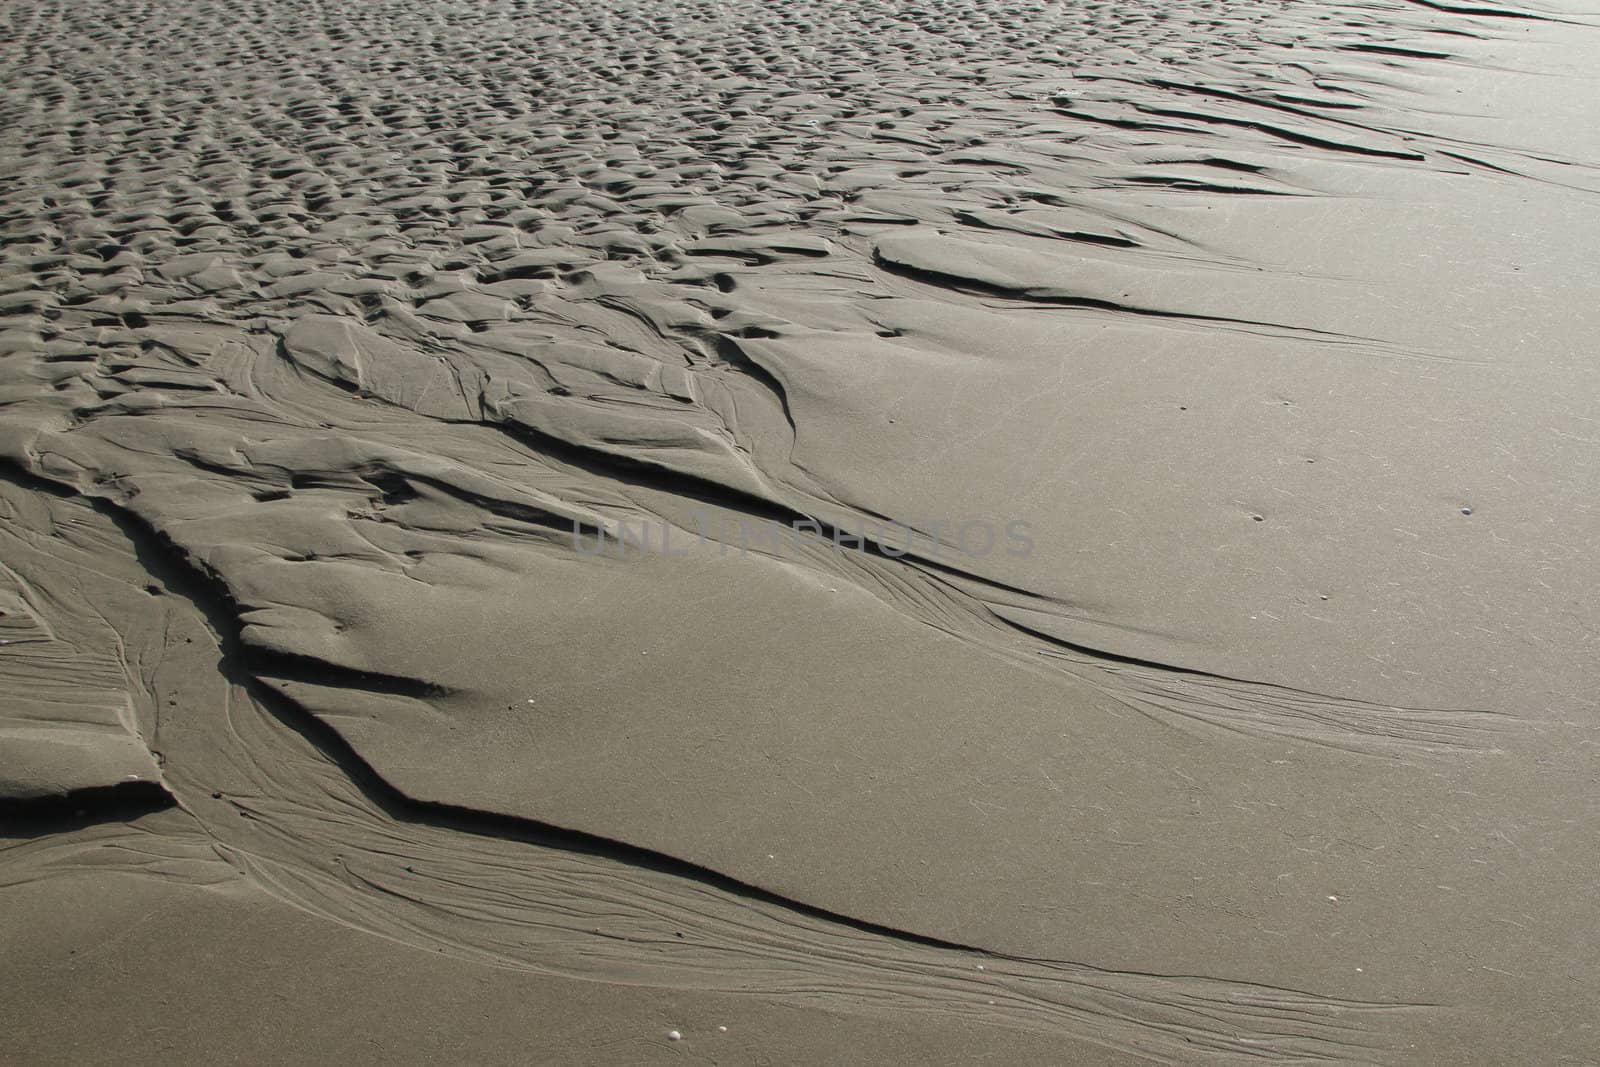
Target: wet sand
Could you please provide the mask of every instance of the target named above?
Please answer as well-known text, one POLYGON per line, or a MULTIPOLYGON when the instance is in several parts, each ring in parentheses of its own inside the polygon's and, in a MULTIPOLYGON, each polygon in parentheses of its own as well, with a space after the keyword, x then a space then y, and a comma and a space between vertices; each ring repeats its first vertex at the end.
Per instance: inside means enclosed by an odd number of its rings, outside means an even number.
POLYGON ((1595 762, 1600 511, 1600 311, 1600 13, 1575 3, 695 3, 48 3, 24 0, 0 10, 0 929, 4 1062, 295 1062, 1138 1063, 1591 1063, 1598 1058, 1595 762))

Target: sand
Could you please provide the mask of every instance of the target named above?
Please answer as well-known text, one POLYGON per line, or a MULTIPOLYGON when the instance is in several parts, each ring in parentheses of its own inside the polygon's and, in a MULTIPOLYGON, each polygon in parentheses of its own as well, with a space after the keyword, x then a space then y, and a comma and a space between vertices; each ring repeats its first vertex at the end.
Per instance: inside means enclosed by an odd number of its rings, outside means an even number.
POLYGON ((13 1, 0 25, 0 928, 4 1063, 1600 1063, 1596 799, 1600 373, 1594 359, 1600 267, 1600 11, 1560 2, 921 3, 420 1, 347 4, 13 1))

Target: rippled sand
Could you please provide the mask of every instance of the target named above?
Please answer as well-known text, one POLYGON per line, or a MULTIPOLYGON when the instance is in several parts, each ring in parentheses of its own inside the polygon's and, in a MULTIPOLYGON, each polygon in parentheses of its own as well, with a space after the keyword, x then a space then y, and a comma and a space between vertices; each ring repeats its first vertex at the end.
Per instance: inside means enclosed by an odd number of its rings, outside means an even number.
POLYGON ((1599 548, 1600 10, 1408 0, 1089 3, 418 0, 399 2, 14 0, 0 9, 0 943, 0 1061, 107 1063, 1587 1063, 1598 1057, 1595 755, 1599 548))

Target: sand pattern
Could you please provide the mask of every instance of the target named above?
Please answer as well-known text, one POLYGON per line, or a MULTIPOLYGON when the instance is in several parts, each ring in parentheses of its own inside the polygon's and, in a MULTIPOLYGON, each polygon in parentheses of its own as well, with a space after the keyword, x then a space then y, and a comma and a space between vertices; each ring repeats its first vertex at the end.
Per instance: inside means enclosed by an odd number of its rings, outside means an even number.
MULTIPOLYGON (((1284 378, 1470 382, 1504 364, 1383 306, 1372 278, 1285 267, 1280 244, 1220 239, 1227 212, 1358 210, 1376 184, 1462 180, 1589 203, 1600 184, 1593 162, 1473 128, 1425 105, 1440 79, 1501 76, 1493 47, 1526 27, 1589 30, 1570 10, 1407 1, 1151 3, 627 2, 26 2, 0 10, 0 499, 0 687, 0 799, 180 808, 5 846, 0 885, 103 862, 199 885, 243 877, 328 920, 488 964, 601 981, 813 998, 839 1010, 937 1013, 1088 1040, 1160 1061, 1379 1062, 1397 1056, 1431 992, 1355 995, 1321 979, 1201 977, 1140 943, 1120 968, 1100 941, 1032 956, 975 895, 929 915, 904 902, 905 869, 851 878, 868 846, 834 848, 823 829, 785 860, 776 839, 839 816, 755 815, 757 783, 808 761, 831 770, 792 789, 826 795, 847 781, 871 826, 968 800, 908 786, 904 808, 876 809, 875 773, 841 770, 847 754, 897 775, 1013 759, 969 754, 1005 715, 1020 752, 1055 736, 1084 796, 1101 797, 1123 755, 1163 773, 1130 808, 1177 818, 1182 769, 1223 750, 1244 769, 1310 759, 1329 777, 1463 775, 1526 743, 1533 712, 1318 673, 1194 611, 1173 631, 1077 579, 1098 568, 1085 530, 1117 509, 1051 530, 1036 462, 1097 486, 1131 445, 1042 405, 1091 388, 1083 360, 1188 355, 1192 379, 1252 359, 1284 378), (1041 530, 1042 560, 967 551, 924 520, 974 514, 1041 530), (690 801, 693 774, 723 774, 728 793, 690 801), (748 546, 748 530, 802 527, 813 536, 748 546), (988 436, 1017 429, 1010 458, 984 466, 988 436), (923 538, 901 551, 885 524, 923 538)), ((1280 521, 1261 502, 1233 498, 1202 519, 1235 535, 1280 521)), ((1095 831, 1077 807, 1041 839, 1084 845, 1095 831)), ((1121 878, 1104 840, 1082 863, 1098 886, 1121 878)), ((1321 827, 1314 799, 1291 818, 1321 827)))
MULTIPOLYGON (((405 528, 393 505, 421 490, 540 516, 554 528, 593 518, 527 470, 510 492, 493 452, 522 449, 582 462, 602 485, 645 470, 702 492, 833 523, 862 518, 794 458, 783 362, 759 342, 872 344, 871 307, 907 298, 892 279, 909 278, 920 300, 964 293, 1428 359, 1399 345, 1272 317, 1283 296, 1247 265, 1104 210, 1094 199, 1129 183, 1222 193, 1308 195, 1262 151, 1292 145, 1298 166, 1340 154, 1436 169, 1464 158, 1439 140, 1395 129, 1377 99, 1410 60, 1451 58, 1451 52, 1386 45, 1394 38, 1475 36, 1494 27, 1408 18, 1405 4, 1369 7, 1312 51, 1378 57, 1366 66, 1284 66, 1277 51, 1307 44, 1298 12, 1265 5, 1178 4, 1159 11, 1051 4, 997 18, 969 9, 899 11, 886 5, 803 17, 753 5, 719 5, 702 21, 647 5, 595 14, 557 5, 371 9, 306 21, 296 9, 266 4, 243 8, 18 6, 10 35, 32 92, 11 98, 7 140, 18 161, 5 202, 9 371, 18 391, 7 415, 8 453, 30 471, 139 504, 143 517, 229 581, 214 544, 240 556, 248 530, 285 529, 270 553, 314 563, 339 558, 365 502, 405 528), (400 413, 368 414, 374 400, 437 423, 493 426, 516 444, 463 441, 458 454, 396 458, 386 442, 414 432, 400 413), (294 489, 353 489, 351 505, 300 507, 294 489), (638 23, 661 31, 642 52, 617 26, 638 23), (301 68, 287 75, 273 59, 291 32, 301 68), (1047 20, 1069 52, 1013 26, 1047 20), (79 71, 78 42, 104 42, 92 73, 79 71), (410 26, 395 41, 378 24, 410 26)), ((1508 172, 1540 162, 1477 145, 1474 165, 1508 172)))

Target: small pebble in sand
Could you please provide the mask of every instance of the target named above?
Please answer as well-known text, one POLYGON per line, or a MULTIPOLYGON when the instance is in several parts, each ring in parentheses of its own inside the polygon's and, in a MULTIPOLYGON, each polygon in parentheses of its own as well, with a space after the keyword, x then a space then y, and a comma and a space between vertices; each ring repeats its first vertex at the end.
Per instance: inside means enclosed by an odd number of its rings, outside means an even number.
POLYGON ((1460 511, 1462 515, 1470 515, 1473 513, 1473 509, 1470 507, 1462 507, 1460 511))
POLYGON ((720 1033, 726 1033, 728 1030, 727 1026, 722 1025, 717 1028, 720 1033))
POLYGON ((678 1041, 682 1039, 682 1034, 676 1030, 670 1030, 667 1036, 670 1041, 678 1041))

